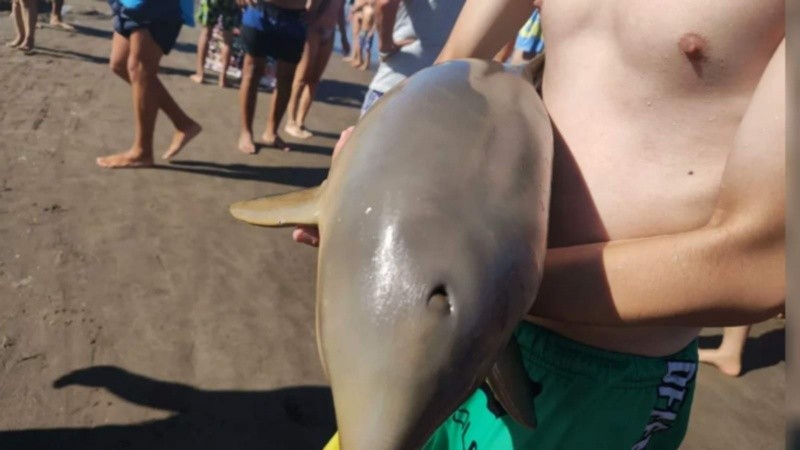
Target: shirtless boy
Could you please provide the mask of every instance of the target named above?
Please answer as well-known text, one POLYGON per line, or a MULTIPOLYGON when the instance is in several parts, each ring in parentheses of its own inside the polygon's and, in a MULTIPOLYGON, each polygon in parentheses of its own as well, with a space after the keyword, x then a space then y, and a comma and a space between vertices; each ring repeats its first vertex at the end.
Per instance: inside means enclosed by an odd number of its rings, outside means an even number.
MULTIPOLYGON (((698 369, 696 338, 701 327, 740 325, 768 319, 783 309, 785 294, 785 57, 783 0, 714 0, 701 3, 683 0, 654 12, 650 4, 631 0, 609 2, 538 0, 547 51, 542 93, 556 130, 548 251, 539 298, 516 334, 530 378, 542 388, 535 402, 539 422, 537 430, 527 430, 491 406, 484 390, 479 390, 444 423, 427 444, 426 450, 459 449, 677 449, 686 433, 698 369)), ((532 6, 528 0, 468 0, 440 60, 470 57, 491 59, 531 14, 532 6)), ((307 228, 294 231, 296 241, 318 245, 318 234, 307 228)))
POLYGON ((295 74, 288 106, 289 116, 284 130, 289 134, 297 138, 304 139, 310 138, 313 134, 305 128, 304 124, 314 98, 316 91, 332 52, 336 28, 344 5, 344 0, 325 0, 322 4, 318 15, 309 19, 308 32, 302 57, 295 74))
POLYGON ((307 35, 306 22, 306 15, 314 17, 320 0, 237 0, 239 4, 246 7, 242 15, 241 37, 246 52, 243 66, 240 90, 240 105, 242 124, 238 146, 239 151, 249 154, 256 154, 256 149, 253 137, 252 123, 255 110, 259 82, 264 71, 267 56, 277 60, 276 77, 276 86, 272 95, 271 106, 262 140, 266 146, 289 150, 285 143, 278 134, 278 127, 286 111, 289 100, 296 68, 301 59, 307 35))

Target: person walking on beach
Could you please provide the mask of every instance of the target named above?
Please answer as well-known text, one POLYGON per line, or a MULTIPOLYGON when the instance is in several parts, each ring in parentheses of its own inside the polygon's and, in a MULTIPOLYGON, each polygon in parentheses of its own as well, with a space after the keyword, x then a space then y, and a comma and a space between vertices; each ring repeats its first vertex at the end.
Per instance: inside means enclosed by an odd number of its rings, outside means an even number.
POLYGON ((25 52, 30 52, 34 49, 36 26, 38 11, 38 4, 37 0, 12 0, 12 9, 11 16, 15 26, 16 38, 6 44, 9 47, 16 48, 25 52))
POLYGON ((197 20, 202 27, 197 46, 196 72, 189 78, 200 85, 204 82, 205 64, 208 53, 210 41, 215 27, 219 22, 222 29, 222 49, 220 57, 222 64, 218 80, 218 87, 227 87, 227 71, 229 67, 231 55, 231 47, 233 36, 233 31, 239 24, 241 10, 235 0, 201 0, 197 20))
POLYGON ((297 138, 304 139, 310 138, 313 134, 305 128, 305 121, 315 96, 316 91, 332 52, 336 27, 344 5, 344 0, 327 0, 321 5, 319 15, 308 24, 308 33, 304 50, 295 75, 288 107, 289 116, 284 130, 289 134, 297 138))
POLYGON ((245 51, 240 90, 240 111, 242 121, 238 147, 241 152, 248 154, 256 154, 256 148, 253 136, 253 124, 259 81, 264 69, 267 56, 277 60, 276 85, 272 94, 271 107, 262 137, 263 143, 267 146, 289 151, 288 147, 279 135, 278 128, 287 108, 297 65, 301 60, 307 36, 306 22, 315 22, 319 0, 311 0, 307 4, 306 0, 237 0, 245 8, 242 17, 241 37, 245 51))
POLYGON ((110 61, 111 70, 125 81, 131 84, 136 125, 135 139, 130 149, 113 155, 97 158, 97 165, 107 168, 129 168, 148 167, 153 165, 153 137, 158 109, 165 112, 176 128, 171 144, 161 158, 169 159, 178 153, 184 146, 201 132, 201 126, 187 115, 178 105, 157 77, 161 58, 170 52, 176 41, 183 23, 193 25, 193 0, 108 0, 114 14, 114 31, 110 61))

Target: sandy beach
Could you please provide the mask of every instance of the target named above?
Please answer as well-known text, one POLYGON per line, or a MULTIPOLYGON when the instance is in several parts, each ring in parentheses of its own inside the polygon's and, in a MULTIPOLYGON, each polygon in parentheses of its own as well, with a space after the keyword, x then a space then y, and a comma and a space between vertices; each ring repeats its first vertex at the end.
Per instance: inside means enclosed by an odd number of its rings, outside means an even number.
MULTIPOLYGON (((269 230, 240 224, 228 214, 228 205, 235 201, 316 185, 326 177, 331 151, 339 132, 356 121, 371 73, 353 70, 334 53, 307 124, 318 136, 301 143, 284 134, 293 152, 263 148, 253 157, 236 151, 239 122, 237 89, 218 89, 214 75, 201 87, 187 79, 193 71, 198 29, 184 28, 174 51, 162 61, 162 80, 181 106, 205 129, 170 165, 159 160, 152 170, 103 171, 93 163, 96 157, 127 149, 133 137, 130 89, 107 69, 112 31, 109 8, 103 0, 67 0, 72 8, 64 18, 78 28, 75 33, 44 27, 38 30, 35 55, 0 46, 0 449, 321 449, 335 429, 331 396, 318 359, 314 331, 315 249, 291 242, 289 230, 269 230)), ((785 448, 785 375, 783 322, 777 319, 755 326, 746 349, 744 376, 730 379, 707 365, 700 368, 692 418, 683 448, 691 450, 768 450, 785 448)), ((172 129, 166 117, 160 114, 156 132, 157 156, 169 143, 172 129)), ((259 93, 255 132, 260 135, 267 115, 270 93, 259 93)), ((13 38, 12 25, 5 12, 0 13, 0 41, 13 38)), ((707 329, 700 346, 717 345, 721 330, 707 329)))

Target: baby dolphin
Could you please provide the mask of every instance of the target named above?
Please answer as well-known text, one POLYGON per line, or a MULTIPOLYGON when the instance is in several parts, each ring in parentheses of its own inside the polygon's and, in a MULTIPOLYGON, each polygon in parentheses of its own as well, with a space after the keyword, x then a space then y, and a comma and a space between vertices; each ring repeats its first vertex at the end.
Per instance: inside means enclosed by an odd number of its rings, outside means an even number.
POLYGON ((408 450, 421 448, 440 424, 486 380, 505 409, 524 426, 535 427, 532 383, 527 377, 512 333, 533 303, 539 287, 546 247, 553 148, 552 124, 532 79, 543 63, 540 58, 527 67, 513 67, 482 60, 457 60, 422 70, 389 92, 364 116, 333 163, 327 180, 320 187, 233 204, 230 212, 240 220, 262 226, 318 225, 320 234, 317 287, 317 336, 321 359, 331 384, 342 450, 408 450))

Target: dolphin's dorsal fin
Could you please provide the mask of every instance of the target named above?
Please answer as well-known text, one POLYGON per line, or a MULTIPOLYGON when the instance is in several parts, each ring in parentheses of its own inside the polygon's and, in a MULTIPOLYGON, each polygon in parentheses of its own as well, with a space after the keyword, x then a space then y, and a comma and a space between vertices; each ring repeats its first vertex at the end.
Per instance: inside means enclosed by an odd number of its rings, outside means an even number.
POLYGON ((528 376, 523 364, 521 353, 515 337, 512 337, 506 347, 500 354, 488 377, 488 383, 497 400, 501 403, 506 412, 520 424, 529 428, 536 428, 537 424, 534 405, 534 398, 536 394, 533 382, 528 376))
POLYGON ((272 227, 282 227, 300 225, 318 225, 320 199, 324 190, 325 182, 320 186, 288 193, 269 196, 254 200, 238 202, 230 206, 230 212, 235 218, 251 224, 272 227))

